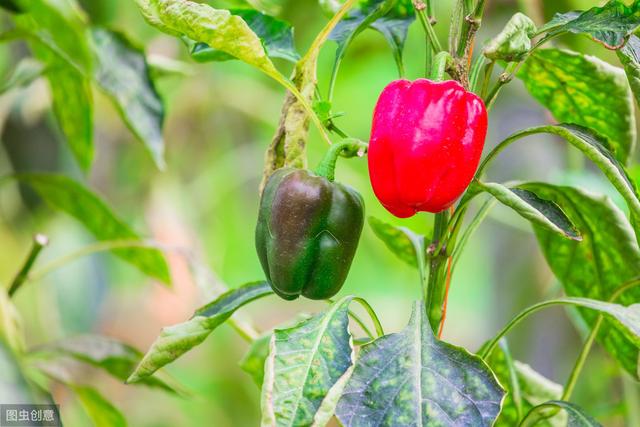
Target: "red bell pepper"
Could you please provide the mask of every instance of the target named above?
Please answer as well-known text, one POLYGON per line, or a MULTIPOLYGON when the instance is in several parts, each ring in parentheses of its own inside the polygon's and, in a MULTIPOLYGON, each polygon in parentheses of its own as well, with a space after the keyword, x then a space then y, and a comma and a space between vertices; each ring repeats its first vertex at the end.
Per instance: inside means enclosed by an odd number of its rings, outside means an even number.
POLYGON ((453 204, 469 185, 476 171, 483 149, 487 128, 487 113, 483 101, 475 94, 467 91, 456 81, 433 82, 424 78, 412 82, 405 80, 397 80, 391 83, 382 91, 375 109, 368 152, 369 173, 374 192, 386 209, 396 216, 402 218, 409 217, 420 211, 438 213, 453 204))

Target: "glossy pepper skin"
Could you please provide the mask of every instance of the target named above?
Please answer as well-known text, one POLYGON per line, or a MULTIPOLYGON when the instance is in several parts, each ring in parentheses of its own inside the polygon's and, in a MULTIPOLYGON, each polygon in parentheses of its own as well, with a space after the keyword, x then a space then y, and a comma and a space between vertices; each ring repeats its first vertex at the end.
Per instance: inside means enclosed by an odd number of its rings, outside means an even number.
POLYGON ((368 154, 369 173, 373 189, 380 202, 394 215, 401 218, 409 217, 420 211, 437 213, 449 207, 465 190, 473 178, 481 156, 487 131, 487 114, 483 101, 454 81, 435 82, 425 79, 413 81, 397 80, 391 83, 382 91, 375 108, 368 154))
POLYGON ((345 281, 357 247, 364 220, 364 203, 358 192, 353 189, 306 170, 287 168, 282 168, 273 173, 267 182, 262 195, 255 237, 257 252, 268 281, 276 294, 285 299, 292 300, 301 295, 311 299, 328 299, 339 291, 345 281))

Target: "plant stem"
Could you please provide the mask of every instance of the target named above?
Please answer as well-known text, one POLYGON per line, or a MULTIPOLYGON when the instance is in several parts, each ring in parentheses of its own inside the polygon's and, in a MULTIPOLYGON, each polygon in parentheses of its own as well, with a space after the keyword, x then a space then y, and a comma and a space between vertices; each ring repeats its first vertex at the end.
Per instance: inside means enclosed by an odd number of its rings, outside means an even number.
POLYGON ((437 53, 443 50, 439 40, 434 30, 429 15, 428 17, 426 12, 427 6, 422 0, 414 0, 413 3, 416 13, 421 24, 425 32, 427 44, 432 48, 433 53, 437 53))
POLYGON ((354 301, 358 302, 367 312, 371 318, 377 333, 378 337, 384 336, 384 330, 380 321, 377 315, 373 309, 367 301, 362 298, 358 297, 354 297, 354 301))
POLYGON ((13 296, 23 283, 27 280, 29 273, 42 249, 48 244, 48 238, 42 234, 38 234, 34 236, 32 246, 30 251, 21 269, 16 275, 9 288, 8 293, 9 297, 13 296))
POLYGON ((571 396, 584 365, 604 319, 604 315, 599 314, 595 323, 590 333, 584 343, 564 388, 562 396, 559 400, 568 401, 571 396))
MULTIPOLYGON (((541 302, 533 305, 525 309, 516 316, 493 338, 479 355, 481 358, 486 359, 491 353, 501 338, 507 334, 512 328, 518 324, 529 315, 549 306, 558 305, 570 305, 575 304, 575 301, 569 298, 560 298, 541 302)), ((613 302, 619 298, 623 293, 632 288, 640 285, 640 277, 636 277, 620 285, 613 294, 609 302, 613 302)))
POLYGON ((254 341, 254 340, 258 338, 258 333, 252 328, 250 326, 231 317, 227 321, 228 324, 246 341, 250 343, 254 341))
POLYGON ((444 326, 446 319, 448 302, 449 292, 451 284, 452 272, 452 255, 447 258, 446 274, 445 285, 445 293, 443 302, 442 317, 439 326, 437 337, 441 338, 443 331, 444 326))
POLYGON ((375 339, 375 337, 371 331, 366 325, 362 319, 355 313, 351 310, 348 310, 348 314, 362 329, 367 336, 371 339, 375 339))
MULTIPOLYGON (((562 396, 560 400, 567 401, 569 400, 571 396, 584 365, 599 331, 604 320, 604 316, 600 313, 590 333, 586 339, 583 345, 565 386, 562 396)), ((620 287, 619 286, 608 301, 612 303, 616 301, 623 293, 632 288, 640 285, 640 278, 635 278, 623 283, 620 287)))
POLYGON ((305 55, 299 63, 303 63, 312 59, 313 57, 318 55, 320 49, 335 27, 349 10, 358 0, 347 0, 316 37, 305 55))
POLYGON ((444 80, 444 77, 446 70, 452 59, 449 53, 445 51, 441 51, 435 56, 430 73, 430 78, 434 81, 438 82, 444 80))
MULTIPOLYGON (((496 203, 496 199, 490 198, 484 203, 476 213, 474 217, 461 236, 460 241, 454 240, 455 247, 450 249, 453 256, 453 268, 455 269, 466 244, 471 236, 477 229, 488 214, 490 210, 496 203)), ((454 236, 456 236, 457 232, 456 228, 460 230, 461 226, 457 226, 454 229, 454 236)))
POLYGON ((567 304, 571 304, 571 302, 564 299, 555 299, 538 303, 526 308, 505 325, 491 341, 487 345, 479 355, 482 359, 486 359, 494 349, 502 337, 504 337, 510 330, 521 322, 525 318, 531 314, 549 306, 567 304))
POLYGON ((305 98, 300 92, 293 82, 280 75, 276 80, 283 85, 286 89, 290 91, 301 105, 314 124, 314 125, 318 130, 322 138, 326 142, 330 145, 332 145, 332 142, 324 126, 311 106, 305 98))
POLYGON ((332 145, 329 148, 325 156, 316 169, 315 173, 326 178, 330 181, 334 181, 335 175, 335 169, 337 158, 341 155, 346 157, 363 156, 367 149, 367 144, 361 141, 353 139, 348 139, 332 145))
POLYGON ((491 78, 495 65, 495 61, 492 61, 485 66, 485 70, 484 77, 481 89, 479 92, 480 97, 484 99, 486 98, 488 89, 489 89, 489 85, 491 78))
POLYGON ((459 58, 467 58, 468 62, 471 57, 475 35, 481 24, 482 17, 484 12, 485 0, 477 0, 475 7, 471 12, 471 1, 466 1, 463 16, 464 16, 462 25, 461 36, 459 40, 456 55, 459 58))
POLYGON ((136 240, 119 240, 117 241, 106 241, 96 242, 61 257, 47 264, 41 268, 28 275, 26 280, 31 281, 36 281, 53 271, 63 266, 76 260, 96 253, 108 251, 116 249, 137 248, 141 248, 166 249, 157 244, 136 240))
POLYGON ((449 214, 446 210, 436 214, 435 219, 433 240, 430 246, 430 262, 429 274, 425 292, 427 296, 426 304, 427 315, 434 334, 438 332, 440 323, 442 319, 444 298, 446 293, 446 284, 442 276, 443 270, 446 264, 447 257, 442 250, 436 249, 441 246, 446 238, 449 214))
MULTIPOLYGON (((321 47, 325 43, 332 31, 348 11, 358 0, 347 0, 316 37, 305 55, 296 65, 296 70, 303 70, 307 64, 312 64, 313 68, 313 75, 315 78, 315 70, 317 58, 321 47)), ((320 133, 322 138, 331 146, 331 141, 322 123, 305 97, 300 92, 296 85, 279 73, 270 76, 292 93, 302 106, 320 133)))

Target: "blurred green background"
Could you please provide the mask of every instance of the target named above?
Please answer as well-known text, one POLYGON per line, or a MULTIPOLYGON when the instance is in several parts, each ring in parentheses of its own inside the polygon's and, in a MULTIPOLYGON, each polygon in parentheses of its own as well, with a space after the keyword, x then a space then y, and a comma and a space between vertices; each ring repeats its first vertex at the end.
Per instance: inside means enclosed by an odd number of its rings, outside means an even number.
MULTIPOLYGON (((15 300, 24 317, 30 346, 74 334, 99 333, 121 339, 145 351, 163 326, 184 321, 211 295, 213 277, 231 287, 263 278, 253 242, 263 155, 277 124, 284 91, 258 72, 238 62, 199 65, 188 60, 184 45, 146 25, 132 0, 81 0, 94 23, 123 31, 154 55, 189 61, 186 76, 167 76, 157 82, 166 104, 167 171, 159 172, 140 143, 136 142, 109 103, 96 90, 95 133, 97 155, 91 174, 83 178, 63 141, 50 112, 48 88, 44 80, 0 97, 0 176, 15 171, 57 171, 87 182, 142 234, 168 245, 190 249, 213 276, 200 281, 179 253, 168 254, 174 281, 172 290, 152 282, 109 254, 89 256, 55 271, 40 282, 27 284, 15 300)), ((527 223, 499 207, 473 237, 453 279, 444 338, 474 351, 521 308, 560 292, 557 282, 547 268, 527 223)), ((132 426, 251 426, 259 424, 259 389, 237 365, 248 346, 230 327, 222 326, 201 345, 166 369, 188 389, 192 397, 181 399, 141 387, 126 386, 90 370, 85 377, 122 410, 132 426)), ((52 240, 39 261, 44 264, 94 241, 76 221, 47 209, 34 195, 8 183, 0 186, 0 284, 7 286, 27 253, 33 233, 43 232, 52 240)), ((387 331, 397 331, 407 322, 411 301, 420 297, 417 273, 391 255, 367 226, 342 295, 352 292, 367 299, 378 313, 387 331)), ((346 113, 336 122, 353 136, 367 140, 373 107, 381 89, 398 76, 391 53, 381 35, 369 29, 349 49, 337 83, 334 110, 346 113)), ((532 179, 575 184, 617 197, 600 174, 554 137, 537 136, 504 152, 489 173, 494 180, 532 179)), ((566 309, 552 309, 530 319, 509 336, 514 356, 558 383, 564 382, 576 357, 582 333, 571 324, 566 309)), ((625 425, 620 403, 627 399, 632 406, 640 407, 638 386, 627 380, 600 349, 594 350, 579 385, 574 400, 607 426, 625 425)), ((529 97, 520 82, 515 81, 505 89, 491 112, 486 151, 515 130, 552 121, 551 117, 529 97)), ((603 2, 581 0, 490 1, 477 45, 498 32, 514 12, 523 10, 540 24, 557 12, 590 7, 603 2)), ((372 194, 364 158, 340 162, 336 178, 357 188, 365 198, 367 214, 423 232, 430 228, 431 216, 421 214, 409 220, 396 220, 382 208, 372 194)), ((272 296, 243 309, 239 317, 265 331, 303 312, 319 312, 326 304, 302 300, 287 303, 272 296)), ((302 53, 327 20, 314 0, 286 0, 279 16, 295 25, 296 45, 302 53)), ((421 77, 424 50, 422 29, 415 23, 411 28, 405 52, 408 79, 421 77)), ((54 390, 67 426, 89 425, 76 399, 62 388, 54 390)), ((557 42, 619 65, 614 55, 583 37, 571 36, 557 42)), ((0 45, 0 69, 5 77, 20 58, 29 54, 23 44, 0 45)), ((436 1, 437 32, 445 42, 452 1, 436 1)), ((319 69, 320 90, 325 93, 335 45, 328 43, 322 54, 319 69)), ((308 162, 315 165, 326 148, 312 128, 308 162)), ((209 1, 215 7, 234 6, 232 1, 209 1)), ((289 63, 276 63, 289 75, 289 63)))

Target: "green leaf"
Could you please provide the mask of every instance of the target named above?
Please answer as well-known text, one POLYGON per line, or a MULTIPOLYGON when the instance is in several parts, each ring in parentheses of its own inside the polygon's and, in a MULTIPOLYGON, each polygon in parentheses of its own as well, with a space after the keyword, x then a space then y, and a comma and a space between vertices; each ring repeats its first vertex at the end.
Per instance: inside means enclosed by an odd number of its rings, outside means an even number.
POLYGON ((162 129, 164 117, 164 106, 151 78, 151 72, 145 56, 144 51, 134 46, 121 34, 103 29, 93 29, 92 34, 96 58, 96 68, 94 72, 94 77, 97 83, 113 102, 124 121, 138 139, 145 144, 160 169, 164 168, 164 142, 162 134, 162 129))
POLYGON ((93 98, 90 79, 84 78, 81 74, 51 53, 38 49, 34 49, 37 57, 47 63, 48 68, 47 75, 52 96, 53 110, 60 127, 73 154, 80 167, 85 171, 90 169, 94 155, 93 134, 93 98))
MULTIPOLYGON (((251 344, 249 349, 242 359, 239 363, 240 367, 253 378, 257 385, 261 388, 263 383, 265 362, 269 354, 270 348, 270 341, 274 331, 271 331, 254 340, 251 344)), ((298 315, 277 329, 282 329, 289 328, 296 324, 300 323, 313 317, 306 313, 298 313, 298 315)))
POLYGON ((414 8, 411 2, 407 0, 397 0, 394 7, 385 15, 379 18, 371 24, 371 28, 375 29, 382 34, 392 49, 397 66, 401 71, 403 68, 403 52, 405 43, 410 25, 414 22, 415 18, 414 8))
MULTIPOLYGON (((493 427, 508 427, 517 426, 525 414, 535 406, 550 400, 559 399, 562 394, 562 386, 551 381, 534 370, 528 365, 515 361, 511 357, 506 341, 504 339, 499 342, 499 347, 494 350, 486 361, 493 371, 501 384, 505 386, 507 393, 499 416, 493 427)), ((566 427, 566 417, 559 414, 554 417, 540 422, 538 426, 557 427, 566 427)))
POLYGON ((393 425, 438 426, 491 426, 500 412, 504 392, 489 368, 481 359, 463 349, 438 340, 434 337, 422 303, 415 303, 412 316, 407 327, 401 332, 384 336, 361 348, 354 370, 337 408, 337 417, 344 426, 393 425))
POLYGON ((358 7, 352 9, 349 14, 335 27, 330 36, 338 45, 334 62, 334 74, 336 74, 347 49, 359 33, 370 27, 380 32, 391 46, 398 64, 402 65, 402 53, 409 27, 415 18, 414 9, 410 1, 406 0, 366 0, 361 2, 358 7))
POLYGON ((640 303, 633 304, 626 307, 618 304, 610 303, 592 299, 582 298, 568 298, 572 303, 576 305, 598 311, 610 317, 612 321, 618 329, 624 331, 628 338, 638 347, 640 347, 640 303))
POLYGON ((530 94, 551 112, 557 121, 577 124, 590 128, 610 139, 610 147, 619 161, 625 164, 633 150, 636 139, 632 95, 622 69, 612 66, 596 58, 565 50, 555 49, 542 49, 535 52, 523 65, 518 75, 523 81, 530 94))
MULTIPOLYGON (((524 186, 545 198, 557 203, 581 232, 583 237, 582 243, 560 238, 546 230, 536 227, 536 235, 545 257, 551 269, 563 286, 566 294, 572 297, 584 297, 596 300, 609 300, 620 285, 637 276, 640 263, 640 251, 632 229, 624 215, 611 200, 605 197, 591 195, 581 190, 568 187, 558 187, 547 184, 537 183, 524 186)), ((631 338, 628 332, 619 326, 620 319, 616 317, 617 321, 605 320, 597 339, 618 362, 633 376, 638 377, 637 367, 640 350, 640 345, 631 338)), ((623 293, 617 301, 624 306, 640 301, 640 288, 635 288, 623 293)), ((591 327, 596 321, 597 313, 581 310, 580 314, 591 327)))
POLYGON ((640 199, 635 185, 624 168, 611 151, 611 141, 601 135, 599 135, 588 129, 577 125, 567 124, 562 124, 555 126, 543 126, 526 129, 512 135, 504 141, 502 148, 516 140, 526 136, 542 133, 550 133, 561 137, 585 154, 603 173, 624 199, 632 213, 640 218, 640 199))
POLYGON ((625 42, 626 37, 632 33, 640 24, 640 3, 635 1, 629 7, 619 0, 611 0, 601 7, 594 7, 586 11, 573 11, 562 14, 556 14, 552 20, 541 28, 539 32, 547 32, 549 36, 555 36, 567 32, 578 34, 586 34, 609 49, 619 49, 625 42))
POLYGON ((212 302, 198 309, 190 320, 179 324, 163 328, 161 332, 136 368, 127 380, 128 384, 138 382, 148 377, 165 365, 174 361, 191 349, 203 342, 210 333, 220 325, 230 318, 237 309, 259 298, 272 294, 272 290, 267 282, 253 282, 228 291, 212 302))
MULTIPOLYGON (((229 11, 235 16, 239 16, 246 22, 249 27, 261 40, 268 56, 274 58, 281 58, 294 63, 300 59, 300 55, 297 52, 294 45, 293 28, 289 23, 275 18, 252 9, 230 9, 229 11)), ((191 46, 190 51, 192 58, 199 62, 234 60, 235 57, 229 54, 211 47, 205 43, 196 43, 191 46)))
POLYGON ((79 399, 84 409, 89 416, 96 427, 125 427, 127 424, 126 420, 122 413, 96 390, 90 387, 70 386, 79 399))
POLYGON ((19 0, 18 3, 25 13, 15 17, 16 26, 31 36, 30 46, 36 58, 46 65, 53 107, 56 118, 71 150, 81 168, 86 171, 90 168, 94 153, 93 142, 93 101, 90 78, 93 60, 90 52, 85 18, 75 3, 50 0, 35 1, 19 0))
MULTIPOLYGON (((94 335, 85 335, 60 340, 37 348, 34 352, 30 352, 30 357, 44 358, 47 363, 55 363, 55 357, 68 356, 74 359, 105 371, 120 381, 124 382, 140 361, 143 355, 136 349, 124 343, 107 337, 94 335)), ((148 377, 141 380, 140 384, 161 389, 169 392, 176 393, 174 389, 165 382, 155 377, 148 377)))
MULTIPOLYGON (((19 181, 30 186, 37 194, 51 206, 70 215, 80 221, 99 241, 118 240, 132 240, 139 239, 138 235, 126 224, 116 216, 104 202, 88 189, 77 182, 61 175, 49 174, 37 174, 20 174, 15 176, 19 181)), ((165 283, 170 283, 170 276, 168 266, 161 252, 156 249, 138 248, 114 249, 113 253, 138 268, 144 273, 165 283)))
POLYGON ((494 60, 504 60, 508 62, 520 61, 531 49, 531 40, 536 32, 536 27, 533 21, 528 17, 521 13, 515 13, 500 33, 486 44, 483 50, 483 54, 488 58, 494 60))
POLYGON ((26 13, 13 17, 17 27, 31 35, 40 45, 44 46, 78 72, 84 76, 90 76, 93 65, 93 59, 89 43, 90 39, 87 28, 87 19, 75 1, 41 0, 37 1, 27 0, 16 0, 16 4, 26 13))
POLYGON ((258 338, 251 343, 249 349, 239 363, 242 370, 249 374, 260 388, 262 387, 264 376, 264 365, 269 353, 272 334, 268 333, 258 338))
POLYGON ((86 171, 90 169, 94 154, 93 137, 93 97, 91 85, 91 81, 58 54, 51 51, 49 47, 36 43, 32 43, 31 48, 36 58, 46 65, 47 70, 46 75, 51 93, 53 111, 62 132, 71 151, 82 170, 86 171))
POLYGON ((377 218, 370 216, 368 219, 369 224, 374 233, 385 245, 393 254, 406 263, 423 271, 425 267, 424 262, 426 254, 425 236, 420 235, 405 227, 398 227, 387 223, 377 218))
POLYGON ((328 311, 319 314, 291 328, 275 330, 270 343, 270 352, 265 365, 264 383, 262 389, 262 426, 325 425, 331 417, 343 389, 352 371, 354 355, 351 335, 349 329, 348 306, 353 297, 346 297, 332 305, 328 311))
POLYGON ((525 219, 536 225, 555 233, 565 238, 580 241, 581 239, 580 235, 573 224, 566 216, 559 206, 551 201, 542 199, 534 192, 516 187, 511 188, 495 183, 483 183, 476 180, 473 185, 493 196, 504 205, 509 207, 525 219))
POLYGON ((26 87, 42 76, 47 68, 42 63, 32 58, 25 58, 18 63, 13 72, 0 86, 0 95, 1 95, 12 89, 26 87))
POLYGON ((259 11, 264 12, 271 15, 278 15, 281 11, 282 7, 286 0, 243 0, 247 5, 259 11))
POLYGON ((618 57, 622 63, 630 86, 637 103, 640 104, 640 37, 632 34, 623 48, 616 51, 618 57))
POLYGON ((260 39, 241 17, 232 14, 228 10, 216 9, 208 5, 182 0, 136 0, 146 20, 152 25, 169 34, 185 36, 194 41, 204 43, 213 48, 226 53, 256 67, 272 77, 280 75, 268 57, 260 39))
MULTIPOLYGON (((563 409, 568 414, 568 420, 567 427, 603 427, 597 421, 588 415, 579 407, 573 403, 556 400, 552 400, 538 406, 532 410, 544 415, 544 409, 557 408, 563 409)), ((521 425, 525 427, 527 426, 540 425, 535 418, 530 422, 526 422, 521 425)))
POLYGON ((15 2, 14 0, 0 0, 0 7, 5 9, 11 12, 18 13, 22 12, 21 11, 21 10, 15 2))

